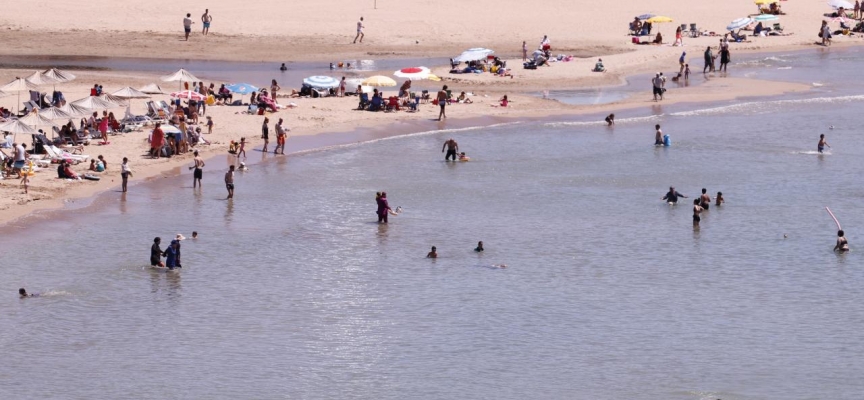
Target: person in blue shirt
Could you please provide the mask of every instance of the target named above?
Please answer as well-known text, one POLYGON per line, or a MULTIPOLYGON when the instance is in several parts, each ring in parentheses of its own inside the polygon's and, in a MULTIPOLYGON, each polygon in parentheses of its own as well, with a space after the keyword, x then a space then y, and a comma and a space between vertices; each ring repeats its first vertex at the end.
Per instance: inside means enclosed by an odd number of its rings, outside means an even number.
POLYGON ((179 240, 172 240, 171 244, 165 251, 166 260, 165 263, 166 267, 170 270, 172 270, 175 268, 181 268, 178 263, 179 259, 179 249, 178 251, 179 244, 179 240))

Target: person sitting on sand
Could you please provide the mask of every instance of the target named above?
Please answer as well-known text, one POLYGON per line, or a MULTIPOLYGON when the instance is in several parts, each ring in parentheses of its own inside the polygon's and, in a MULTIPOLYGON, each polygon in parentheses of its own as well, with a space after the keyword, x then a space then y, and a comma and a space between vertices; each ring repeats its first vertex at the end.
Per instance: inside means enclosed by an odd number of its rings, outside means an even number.
POLYGON ((593 68, 592 72, 605 72, 606 70, 604 65, 602 59, 598 59, 599 60, 595 63, 594 70, 593 68))
POLYGON ((465 152, 461 152, 459 156, 459 161, 470 161, 470 157, 467 156, 465 152))
POLYGON ((662 35, 658 30, 657 34, 652 42, 652 44, 661 44, 663 43, 663 39, 662 35))
POLYGON ((432 246, 431 251, 427 254, 426 258, 437 258, 437 250, 435 246, 432 246))
POLYGON ((458 103, 470 104, 474 102, 469 98, 467 96, 466 92, 463 91, 458 97, 457 100, 458 103))
POLYGON ((499 100, 500 102, 500 106, 503 107, 507 107, 509 106, 509 102, 508 97, 509 96, 505 95, 499 100))

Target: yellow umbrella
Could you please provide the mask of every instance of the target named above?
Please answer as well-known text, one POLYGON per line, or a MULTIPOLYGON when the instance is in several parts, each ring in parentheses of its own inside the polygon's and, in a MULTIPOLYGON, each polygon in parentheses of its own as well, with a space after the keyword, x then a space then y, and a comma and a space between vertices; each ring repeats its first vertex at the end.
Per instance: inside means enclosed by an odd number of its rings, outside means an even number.
POLYGON ((396 86, 398 82, 388 77, 378 75, 380 76, 373 76, 364 80, 361 85, 370 86, 382 87, 387 86, 396 86))
POLYGON ((660 23, 673 22, 673 19, 665 16, 655 16, 648 19, 647 22, 654 23, 660 23))
POLYGON ((757 5, 763 5, 775 3, 779 0, 756 0, 753 2, 757 5))

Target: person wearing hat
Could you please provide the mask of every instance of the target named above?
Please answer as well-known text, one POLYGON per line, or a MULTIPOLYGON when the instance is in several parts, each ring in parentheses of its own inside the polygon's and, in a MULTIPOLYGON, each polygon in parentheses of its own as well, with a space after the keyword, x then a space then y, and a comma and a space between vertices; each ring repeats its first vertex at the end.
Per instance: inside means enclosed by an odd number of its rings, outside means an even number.
POLYGON ((151 266, 158 267, 165 267, 164 263, 161 262, 161 258, 164 254, 160 247, 161 239, 160 237, 156 237, 151 248, 151 254, 150 258, 151 266))

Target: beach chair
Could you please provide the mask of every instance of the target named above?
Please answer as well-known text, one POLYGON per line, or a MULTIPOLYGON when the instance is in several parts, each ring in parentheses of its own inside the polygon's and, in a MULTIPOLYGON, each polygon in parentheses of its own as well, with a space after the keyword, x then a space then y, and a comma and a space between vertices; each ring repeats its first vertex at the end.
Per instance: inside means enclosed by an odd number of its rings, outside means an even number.
POLYGON ((357 110, 365 110, 369 105, 370 104, 369 97, 368 93, 361 93, 360 95, 360 99, 357 110))
POLYGON ((26 115, 30 113, 35 109, 39 110, 38 104, 35 102, 31 100, 31 101, 24 102, 22 103, 24 107, 24 111, 23 115, 26 115))
POLYGON ((430 97, 431 97, 428 90, 422 90, 421 95, 422 102, 428 104, 429 100, 430 102, 430 97))
POLYGON ((690 26, 690 30, 689 30, 691 39, 692 38, 695 38, 699 36, 699 31, 697 27, 697 24, 693 23, 691 23, 690 26))

